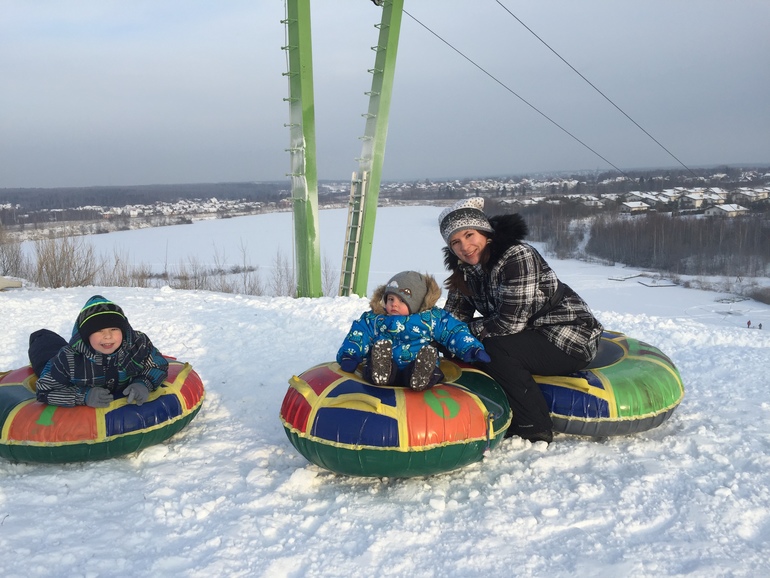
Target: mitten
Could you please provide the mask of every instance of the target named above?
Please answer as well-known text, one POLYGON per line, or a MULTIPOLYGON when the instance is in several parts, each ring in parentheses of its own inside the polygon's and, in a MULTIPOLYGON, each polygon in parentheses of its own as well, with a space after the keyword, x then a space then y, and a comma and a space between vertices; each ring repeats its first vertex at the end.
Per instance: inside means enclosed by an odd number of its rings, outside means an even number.
POLYGON ((107 408, 113 400, 113 395, 106 389, 102 387, 91 387, 85 397, 85 402, 87 406, 98 408, 107 408))
POLYGON ((471 363, 481 362, 484 363, 489 363, 491 359, 487 352, 483 349, 479 348, 472 348, 466 352, 463 361, 471 363))
POLYGON ((339 364, 341 369, 346 372, 350 373, 354 372, 363 359, 359 358, 361 357, 345 355, 341 360, 339 364))
POLYGON ((127 396, 127 403, 134 403, 140 407, 149 397, 149 389, 144 384, 137 382, 133 382, 123 390, 123 394, 127 396))

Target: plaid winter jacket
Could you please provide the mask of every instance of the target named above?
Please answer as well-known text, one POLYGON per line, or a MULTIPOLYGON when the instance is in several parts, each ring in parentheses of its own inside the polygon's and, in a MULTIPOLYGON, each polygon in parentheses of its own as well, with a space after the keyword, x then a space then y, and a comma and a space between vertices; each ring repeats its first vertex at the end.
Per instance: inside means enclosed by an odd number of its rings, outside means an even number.
POLYGON ((447 281, 448 293, 445 309, 469 325, 470 331, 481 340, 487 337, 509 335, 528 330, 538 331, 561 350, 574 357, 588 361, 595 357, 603 328, 584 301, 570 288, 559 281, 555 273, 536 249, 522 241, 527 232, 527 226, 519 214, 491 217, 490 223, 495 232, 484 256, 479 264, 471 266, 460 261, 448 248, 444 247, 446 268, 453 273, 447 281), (481 317, 474 318, 476 311, 481 317))
POLYGON ((121 347, 110 355, 95 352, 81 337, 77 330, 77 323, 71 339, 43 369, 36 385, 37 400, 46 404, 69 407, 85 404, 85 397, 91 387, 106 387, 116 398, 123 397, 122 390, 131 383, 136 382, 143 384, 151 391, 157 389, 167 377, 169 363, 154 346, 145 334, 135 330, 127 324, 121 347))

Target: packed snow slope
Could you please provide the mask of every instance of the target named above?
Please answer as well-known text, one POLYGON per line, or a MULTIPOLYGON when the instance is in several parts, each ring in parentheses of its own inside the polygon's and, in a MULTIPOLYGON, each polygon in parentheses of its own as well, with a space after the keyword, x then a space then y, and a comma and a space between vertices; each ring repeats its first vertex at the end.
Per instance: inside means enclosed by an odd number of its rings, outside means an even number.
MULTIPOLYGON (((770 575, 770 328, 770 307, 751 301, 721 302, 730 295, 662 285, 650 287, 631 276, 640 271, 549 259, 557 273, 586 299, 607 329, 623 332, 660 348, 679 367, 687 395, 668 422, 646 433, 605 439, 558 435, 551 445, 507 439, 482 461, 457 471, 426 478, 392 479, 341 477, 310 464, 290 445, 277 415, 290 378, 317 363, 332 360, 352 321, 369 306, 366 297, 297 299, 172 290, 100 287, 46 290, 26 286, 0 292, 3 338, 0 347, 0 371, 25 366, 28 334, 43 326, 68 336, 78 310, 92 294, 102 294, 122 305, 133 326, 147 333, 164 353, 191 363, 205 381, 207 396, 199 416, 180 434, 137 454, 101 462, 54 465, 0 462, 0 571, 2 577, 117 576, 252 576, 277 577, 340 576, 467 577, 471 576, 632 577, 654 576, 751 577, 770 575)), ((435 208, 380 210, 370 288, 402 269, 429 271, 443 281, 435 208)), ((270 238, 272 215, 248 226, 262 241, 259 254, 272 255, 280 234, 270 238)), ((142 232, 134 232, 132 247, 139 247, 142 232)), ((104 245, 112 235, 99 235, 93 242, 104 245)))

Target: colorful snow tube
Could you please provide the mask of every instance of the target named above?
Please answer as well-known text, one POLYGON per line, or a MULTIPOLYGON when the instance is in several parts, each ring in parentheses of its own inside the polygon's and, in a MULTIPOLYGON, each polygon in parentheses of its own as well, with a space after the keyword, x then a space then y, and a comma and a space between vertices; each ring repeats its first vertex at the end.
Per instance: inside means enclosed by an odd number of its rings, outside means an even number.
POLYGON ((95 408, 80 406, 70 408, 47 405, 36 401, 34 392, 36 377, 30 366, 0 374, 0 456, 15 461, 53 463, 100 460, 125 455, 164 441, 185 427, 199 411, 204 397, 202 380, 189 364, 170 359, 168 377, 161 387, 150 394, 149 400, 142 405, 127 404, 125 398, 116 399, 108 408, 95 408))
POLYGON ((499 444, 511 422, 511 412, 503 390, 487 375, 470 367, 442 360, 445 381, 426 391, 418 392, 400 387, 376 386, 367 383, 358 375, 344 372, 334 362, 318 365, 291 379, 280 412, 280 418, 290 441, 299 452, 312 463, 336 473, 357 476, 415 477, 446 472, 481 460, 485 452, 499 444))
POLYGON ((565 377, 551 376, 535 376, 549 406, 554 424, 554 431, 571 434, 603 437, 636 433, 657 427, 668 419, 684 397, 684 387, 678 371, 670 359, 659 350, 648 344, 615 332, 604 332, 597 357, 586 369, 565 377))

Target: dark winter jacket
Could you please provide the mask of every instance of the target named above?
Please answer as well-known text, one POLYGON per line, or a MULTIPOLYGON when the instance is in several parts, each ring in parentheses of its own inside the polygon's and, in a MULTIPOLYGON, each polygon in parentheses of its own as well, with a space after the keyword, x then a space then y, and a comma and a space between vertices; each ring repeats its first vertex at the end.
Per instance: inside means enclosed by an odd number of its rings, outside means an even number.
POLYGON ((383 299, 386 286, 382 285, 375 290, 370 301, 371 310, 361 315, 359 319, 353 322, 350 330, 337 354, 337 361, 341 362, 344 357, 353 357, 363 360, 368 354, 371 346, 377 341, 385 339, 392 342, 394 360, 400 369, 407 367, 415 358, 420 349, 435 340, 456 356, 466 361, 470 361, 472 350, 483 349, 482 344, 470 332, 467 325, 457 320, 446 311, 435 306, 441 294, 441 289, 433 276, 425 275, 429 287, 418 313, 402 316, 387 315, 383 299))
POLYGON ((145 334, 134 330, 126 320, 122 344, 114 353, 107 355, 95 352, 88 343, 81 338, 76 321, 71 339, 45 367, 38 379, 36 389, 38 401, 51 405, 70 407, 78 405, 85 405, 85 397, 91 387, 106 387, 115 398, 124 397, 122 392, 130 383, 137 382, 143 384, 151 391, 157 389, 167 377, 169 363, 154 346, 145 334))
POLYGON ((444 247, 446 268, 452 273, 446 283, 449 290, 445 308, 460 320, 467 322, 473 334, 482 340, 487 337, 509 335, 528 330, 538 331, 561 350, 576 358, 589 361, 595 357, 603 328, 585 302, 569 287, 561 282, 537 250, 522 240, 527 233, 527 225, 519 214, 492 216, 489 220, 494 232, 480 264, 469 265, 461 261, 448 247, 444 247), (476 311, 482 316, 473 319, 476 311))

